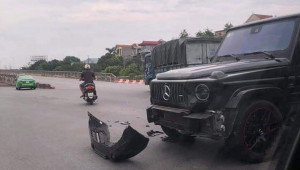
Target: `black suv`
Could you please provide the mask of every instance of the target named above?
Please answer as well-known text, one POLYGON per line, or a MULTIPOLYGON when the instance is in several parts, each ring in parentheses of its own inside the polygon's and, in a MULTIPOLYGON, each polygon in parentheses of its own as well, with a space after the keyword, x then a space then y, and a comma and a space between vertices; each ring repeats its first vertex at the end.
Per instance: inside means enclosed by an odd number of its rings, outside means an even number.
POLYGON ((165 72, 157 75, 156 79, 151 82, 151 106, 147 110, 148 121, 160 125, 165 133, 173 139, 181 139, 193 136, 201 136, 213 138, 224 138, 228 147, 236 150, 240 158, 251 162, 264 160, 274 150, 283 122, 293 114, 299 105, 300 99, 300 38, 299 34, 300 14, 274 18, 242 25, 229 30, 226 35, 211 63, 199 66, 165 72))

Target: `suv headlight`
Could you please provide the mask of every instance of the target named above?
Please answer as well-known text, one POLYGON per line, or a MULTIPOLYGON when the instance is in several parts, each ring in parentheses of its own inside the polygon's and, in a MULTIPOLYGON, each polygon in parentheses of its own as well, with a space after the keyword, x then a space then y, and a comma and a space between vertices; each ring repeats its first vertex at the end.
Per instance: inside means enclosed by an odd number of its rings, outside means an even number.
POLYGON ((210 95, 210 92, 208 87, 204 84, 200 84, 196 86, 195 91, 195 96, 196 96, 198 100, 203 101, 207 101, 210 95))

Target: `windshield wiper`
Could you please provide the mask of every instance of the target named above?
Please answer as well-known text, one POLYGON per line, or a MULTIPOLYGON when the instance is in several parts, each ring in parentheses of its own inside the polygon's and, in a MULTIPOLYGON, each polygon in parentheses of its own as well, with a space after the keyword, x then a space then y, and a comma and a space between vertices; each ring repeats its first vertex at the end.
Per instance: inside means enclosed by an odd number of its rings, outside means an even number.
POLYGON ((265 51, 255 51, 257 52, 245 53, 244 55, 260 54, 263 54, 267 56, 267 59, 271 59, 276 61, 281 62, 281 60, 275 58, 275 56, 270 53, 269 53, 265 51))
POLYGON ((225 54, 227 55, 218 56, 218 58, 221 57, 231 57, 235 59, 236 61, 240 61, 240 58, 237 56, 233 54, 225 54))

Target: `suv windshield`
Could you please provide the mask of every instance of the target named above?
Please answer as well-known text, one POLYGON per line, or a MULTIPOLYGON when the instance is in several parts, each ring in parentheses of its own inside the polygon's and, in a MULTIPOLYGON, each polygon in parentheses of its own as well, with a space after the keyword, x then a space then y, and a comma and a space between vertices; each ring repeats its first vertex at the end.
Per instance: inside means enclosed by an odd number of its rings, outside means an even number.
POLYGON ((291 41, 293 33, 295 22, 294 20, 290 20, 286 21, 282 21, 273 23, 269 23, 260 25, 256 25, 249 27, 239 29, 228 32, 218 52, 217 56, 223 56, 235 54, 241 54, 257 52, 262 51, 278 51, 287 49, 291 41))

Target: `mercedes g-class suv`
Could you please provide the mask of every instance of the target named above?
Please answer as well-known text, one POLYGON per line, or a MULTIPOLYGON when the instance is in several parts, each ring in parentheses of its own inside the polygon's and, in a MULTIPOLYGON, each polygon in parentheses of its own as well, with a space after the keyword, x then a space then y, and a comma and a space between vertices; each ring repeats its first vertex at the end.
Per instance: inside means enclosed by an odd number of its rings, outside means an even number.
POLYGON ((300 38, 299 34, 300 14, 274 18, 246 24, 230 29, 226 35, 211 63, 195 67, 168 71, 157 75, 156 79, 151 82, 151 106, 147 110, 147 120, 161 126, 163 130, 170 138, 177 139, 187 138, 193 136, 200 136, 225 139, 227 146, 236 151, 241 159, 252 162, 263 160, 271 154, 278 142, 277 137, 284 121, 290 117, 300 103, 300 38))

